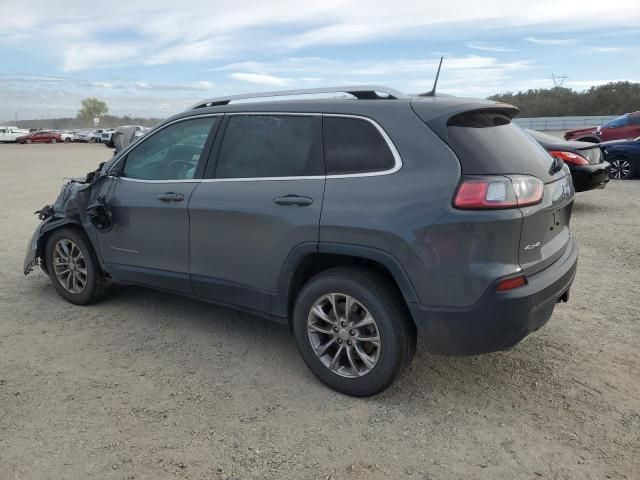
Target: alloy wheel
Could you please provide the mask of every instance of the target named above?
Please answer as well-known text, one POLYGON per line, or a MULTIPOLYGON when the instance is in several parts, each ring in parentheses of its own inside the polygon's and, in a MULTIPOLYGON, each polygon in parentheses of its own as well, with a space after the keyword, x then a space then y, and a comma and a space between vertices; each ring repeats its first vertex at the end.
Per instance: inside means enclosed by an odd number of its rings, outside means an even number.
POLYGON ((361 377, 371 372, 376 365, 380 356, 381 344, 380 332, 375 320, 363 304, 353 297, 339 293, 330 293, 317 300, 313 305, 309 313, 307 323, 308 337, 314 352, 323 365, 338 375, 349 378, 361 377))
POLYGON ((53 262, 54 272, 62 287, 70 293, 77 294, 83 291, 87 283, 87 263, 81 250, 76 243, 69 239, 61 239, 56 243, 53 253, 53 262))
POLYGON ((631 173, 631 165, 629 161, 625 159, 616 159, 611 161, 610 166, 610 172, 611 178, 618 179, 618 180, 628 178, 631 173))

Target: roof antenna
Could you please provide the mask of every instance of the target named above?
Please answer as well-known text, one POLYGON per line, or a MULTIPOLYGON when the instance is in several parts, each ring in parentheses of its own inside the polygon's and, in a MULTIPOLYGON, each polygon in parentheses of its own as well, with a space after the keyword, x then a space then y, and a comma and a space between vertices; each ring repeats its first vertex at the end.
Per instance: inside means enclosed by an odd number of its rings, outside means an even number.
POLYGON ((438 67, 432 90, 429 92, 423 93, 418 95, 418 96, 425 97, 427 96, 434 97, 436 96, 436 89, 442 64, 443 62, 443 56, 441 56, 438 67))

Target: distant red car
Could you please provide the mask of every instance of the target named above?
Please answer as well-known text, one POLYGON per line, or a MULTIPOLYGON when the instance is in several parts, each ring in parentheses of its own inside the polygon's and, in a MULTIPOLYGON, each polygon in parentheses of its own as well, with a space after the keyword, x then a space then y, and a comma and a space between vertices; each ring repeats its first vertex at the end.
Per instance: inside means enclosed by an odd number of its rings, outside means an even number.
POLYGON ((57 132, 49 131, 38 131, 16 138, 16 142, 23 144, 40 143, 50 143, 54 144, 62 141, 61 135, 57 132))
POLYGON ((599 143, 607 141, 616 140, 632 139, 640 136, 640 110, 632 113, 628 113, 614 119, 598 127, 592 127, 581 129, 576 129, 567 131, 564 136, 565 140, 572 140, 599 143))

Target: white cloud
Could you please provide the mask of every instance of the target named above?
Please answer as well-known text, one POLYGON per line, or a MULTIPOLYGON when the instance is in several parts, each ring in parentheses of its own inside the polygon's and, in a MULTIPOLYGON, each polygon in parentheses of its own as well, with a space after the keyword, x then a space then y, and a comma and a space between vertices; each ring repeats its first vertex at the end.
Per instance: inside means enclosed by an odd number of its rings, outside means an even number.
POLYGON ((607 53, 614 53, 625 52, 630 50, 630 48, 626 47, 595 47, 592 49, 594 52, 607 53))
POLYGON ((230 78, 241 81, 245 82, 268 85, 277 86, 285 86, 291 84, 291 79, 273 76, 272 75, 253 73, 247 73, 237 72, 229 75, 230 78))
MULTIPOLYGON (((636 0, 619 0, 614 8, 603 9, 601 2, 594 0, 538 0, 523 7, 522 3, 509 0, 450 0, 433 7, 432 3, 421 0, 397 0, 390 9, 387 0, 324 0, 320 2, 305 2, 302 9, 298 0, 236 0, 231 4, 225 0, 138 0, 132 2, 110 2, 108 16, 100 9, 88 8, 85 0, 66 0, 62 9, 59 3, 36 0, 21 0, 19 9, 3 9, 1 43, 37 48, 39 52, 47 52, 61 63, 66 71, 144 63, 152 65, 226 58, 260 49, 264 53, 291 52, 314 46, 345 45, 368 41, 405 38, 440 39, 444 33, 449 36, 492 30, 539 32, 562 27, 564 31, 615 23, 617 27, 632 27, 640 22, 640 11, 636 0)), ((526 40, 543 45, 570 44, 568 39, 548 39, 537 33, 526 40)), ((471 42, 470 48, 498 52, 508 47, 471 42)))
POLYGON ((70 45, 64 49, 64 54, 63 71, 74 71, 83 70, 96 65, 102 65, 121 64, 126 60, 136 57, 138 53, 138 49, 135 45, 108 44, 91 43, 85 44, 70 45))
POLYGON ((465 42, 465 46, 468 48, 484 51, 493 52, 513 52, 517 50, 509 47, 494 45, 489 44, 485 42, 465 42))
POLYGON ((550 46, 571 45, 578 43, 577 39, 563 39, 545 38, 541 38, 529 36, 523 39, 529 42, 540 45, 550 46))

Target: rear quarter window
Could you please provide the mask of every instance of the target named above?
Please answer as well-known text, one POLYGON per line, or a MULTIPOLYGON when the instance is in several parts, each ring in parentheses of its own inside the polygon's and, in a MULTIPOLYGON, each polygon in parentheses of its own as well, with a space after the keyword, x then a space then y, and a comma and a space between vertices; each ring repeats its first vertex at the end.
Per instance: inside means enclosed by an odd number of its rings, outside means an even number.
POLYGON ((324 140, 327 174, 343 174, 366 173, 392 169, 395 165, 395 158, 386 141, 376 126, 367 120, 358 118, 324 116, 324 140))

